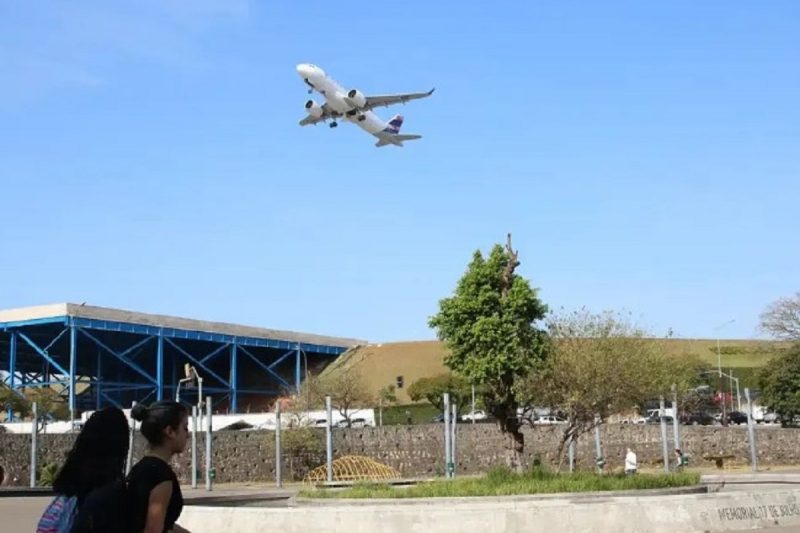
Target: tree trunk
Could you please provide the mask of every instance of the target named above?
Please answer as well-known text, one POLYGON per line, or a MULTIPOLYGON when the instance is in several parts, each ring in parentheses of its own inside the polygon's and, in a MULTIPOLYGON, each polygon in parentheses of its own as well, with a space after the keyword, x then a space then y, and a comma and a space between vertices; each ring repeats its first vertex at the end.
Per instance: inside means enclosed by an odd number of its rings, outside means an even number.
POLYGON ((524 466, 522 457, 524 449, 524 435, 521 430, 521 426, 517 417, 507 418, 501 422, 501 429, 509 438, 508 444, 507 465, 511 470, 520 473, 524 471, 524 466))

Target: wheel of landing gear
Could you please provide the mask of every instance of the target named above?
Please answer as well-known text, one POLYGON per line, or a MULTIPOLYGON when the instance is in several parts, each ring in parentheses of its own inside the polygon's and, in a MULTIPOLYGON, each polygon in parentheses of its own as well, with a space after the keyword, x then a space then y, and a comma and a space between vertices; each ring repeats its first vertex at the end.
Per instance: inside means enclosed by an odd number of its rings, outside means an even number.
POLYGON ((336 128, 338 125, 338 123, 334 121, 335 122, 331 122, 329 126, 331 128, 336 128))

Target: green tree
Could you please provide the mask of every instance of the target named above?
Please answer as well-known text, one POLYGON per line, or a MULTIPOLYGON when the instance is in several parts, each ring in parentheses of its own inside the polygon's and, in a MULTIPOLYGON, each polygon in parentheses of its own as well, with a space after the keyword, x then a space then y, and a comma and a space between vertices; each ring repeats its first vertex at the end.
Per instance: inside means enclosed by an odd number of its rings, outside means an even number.
POLYGON ((5 414, 9 409, 18 416, 25 417, 30 413, 30 403, 24 395, 14 390, 4 383, 0 382, 0 410, 2 410, 5 414))
POLYGON ((596 314, 582 310, 554 315, 547 322, 552 343, 550 356, 541 371, 531 377, 523 388, 530 402, 557 410, 567 418, 559 448, 559 458, 563 458, 563 450, 570 441, 589 431, 612 415, 640 408, 646 400, 660 394, 667 395, 673 383, 681 390, 686 390, 696 374, 695 363, 678 356, 668 356, 660 343, 619 315, 611 312, 596 314))
POLYGON ((800 415, 800 343, 796 343, 782 355, 770 361, 762 370, 759 376, 761 387, 761 401, 779 416, 782 425, 787 426, 797 425, 795 421, 800 415))
POLYGON ((39 417, 45 417, 49 416, 56 420, 69 420, 70 417, 68 401, 54 389, 49 387, 30 388, 26 392, 26 396, 29 402, 37 402, 37 412, 39 417))
POLYGON ((440 412, 443 411, 443 393, 449 393, 451 404, 455 403, 459 412, 463 412, 464 408, 471 402, 471 386, 468 380, 462 376, 451 373, 447 373, 436 376, 425 378, 421 378, 413 382, 408 389, 408 394, 411 399, 416 402, 423 400, 427 401, 437 408, 440 412))
POLYGON ((487 258, 477 251, 451 297, 440 300, 440 311, 428 321, 449 350, 444 363, 477 386, 482 386, 482 399, 487 411, 497 419, 502 432, 510 437, 513 466, 519 467, 521 455, 524 449, 524 436, 521 431, 521 422, 517 415, 518 401, 515 388, 545 357, 548 345, 546 332, 536 326, 535 322, 545 317, 548 308, 538 298, 536 289, 532 288, 527 280, 515 272, 519 265, 518 252, 513 250, 509 233, 506 248, 496 244, 487 258))

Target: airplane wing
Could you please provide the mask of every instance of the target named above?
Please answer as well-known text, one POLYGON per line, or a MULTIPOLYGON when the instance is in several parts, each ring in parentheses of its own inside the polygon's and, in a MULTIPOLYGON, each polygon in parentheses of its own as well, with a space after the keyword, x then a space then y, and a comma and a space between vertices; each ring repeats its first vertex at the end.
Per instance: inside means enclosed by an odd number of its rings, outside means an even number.
POLYGON ((364 112, 381 106, 388 107, 388 106, 400 103, 405 103, 412 100, 424 98, 429 96, 433 93, 435 89, 432 89, 427 92, 390 95, 367 96, 365 105, 361 108, 364 112))
POLYGON ((326 120, 340 116, 340 114, 333 111, 332 113, 326 102, 326 104, 321 105, 323 112, 322 116, 316 117, 309 115, 302 119, 299 123, 300 126, 315 125, 326 120))

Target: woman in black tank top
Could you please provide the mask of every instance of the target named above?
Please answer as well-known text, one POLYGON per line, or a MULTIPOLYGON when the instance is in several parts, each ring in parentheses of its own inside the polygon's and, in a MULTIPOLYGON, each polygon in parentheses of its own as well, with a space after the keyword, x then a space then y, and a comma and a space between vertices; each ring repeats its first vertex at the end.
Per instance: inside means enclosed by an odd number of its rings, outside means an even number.
POLYGON ((169 464, 172 456, 184 451, 188 437, 188 416, 185 406, 175 402, 159 402, 147 407, 137 404, 131 412, 131 417, 142 422, 141 431, 148 441, 150 447, 148 453, 131 470, 128 476, 128 489, 132 499, 131 505, 133 529, 136 533, 189 533, 177 523, 183 507, 183 498, 177 477, 169 464))

